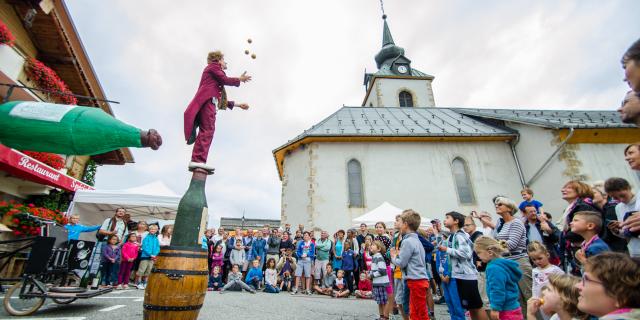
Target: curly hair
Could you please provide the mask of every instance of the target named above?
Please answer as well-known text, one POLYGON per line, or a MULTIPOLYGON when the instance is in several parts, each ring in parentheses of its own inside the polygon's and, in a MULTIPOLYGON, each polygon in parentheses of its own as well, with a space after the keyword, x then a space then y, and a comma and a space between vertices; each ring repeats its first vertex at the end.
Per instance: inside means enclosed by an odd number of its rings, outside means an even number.
POLYGON ((640 261, 632 259, 626 254, 614 252, 604 252, 588 258, 584 266, 586 271, 602 283, 606 294, 616 300, 621 308, 640 308, 640 278, 640 261))
POLYGON ((207 58, 207 63, 210 63, 219 61, 224 58, 224 54, 220 51, 219 50, 217 51, 213 51, 208 53, 207 58))
POLYGON ((575 190, 579 198, 593 198, 594 195, 591 186, 581 181, 577 180, 571 180, 566 183, 565 183, 564 187, 569 187, 575 190))

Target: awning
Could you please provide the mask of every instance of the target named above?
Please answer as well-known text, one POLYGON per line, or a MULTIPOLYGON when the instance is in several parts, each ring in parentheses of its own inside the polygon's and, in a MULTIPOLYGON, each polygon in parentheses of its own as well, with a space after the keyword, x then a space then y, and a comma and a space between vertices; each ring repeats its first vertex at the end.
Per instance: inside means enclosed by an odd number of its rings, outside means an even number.
POLYGON ((79 190, 94 190, 94 188, 59 171, 16 150, 0 145, 0 170, 4 171, 18 178, 27 180, 72 192, 79 190))

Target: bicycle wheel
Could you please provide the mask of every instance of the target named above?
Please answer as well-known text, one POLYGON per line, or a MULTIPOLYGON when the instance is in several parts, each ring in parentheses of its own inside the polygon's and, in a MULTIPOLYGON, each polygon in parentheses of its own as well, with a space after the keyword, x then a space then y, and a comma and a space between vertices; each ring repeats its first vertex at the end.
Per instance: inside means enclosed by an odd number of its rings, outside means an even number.
MULTIPOLYGON (((6 312, 14 316, 23 316, 30 315, 37 311, 44 303, 46 298, 44 296, 40 297, 20 297, 20 293, 24 283, 21 281, 12 286, 6 293, 3 303, 6 312)), ((28 283, 26 293, 30 292, 35 293, 43 293, 34 285, 28 283)))
POLYGON ((50 298, 57 304, 62 304, 60 305, 69 304, 77 300, 77 298, 50 298))

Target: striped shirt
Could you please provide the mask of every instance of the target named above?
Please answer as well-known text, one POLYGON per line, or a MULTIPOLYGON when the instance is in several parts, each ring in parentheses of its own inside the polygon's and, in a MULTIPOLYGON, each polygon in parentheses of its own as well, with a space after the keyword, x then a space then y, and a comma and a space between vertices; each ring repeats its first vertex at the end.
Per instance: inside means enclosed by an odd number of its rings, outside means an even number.
POLYGON ((515 218, 509 222, 503 222, 501 226, 494 231, 494 238, 497 240, 503 240, 507 242, 509 253, 505 258, 511 260, 515 260, 527 256, 527 238, 525 226, 521 220, 515 218))

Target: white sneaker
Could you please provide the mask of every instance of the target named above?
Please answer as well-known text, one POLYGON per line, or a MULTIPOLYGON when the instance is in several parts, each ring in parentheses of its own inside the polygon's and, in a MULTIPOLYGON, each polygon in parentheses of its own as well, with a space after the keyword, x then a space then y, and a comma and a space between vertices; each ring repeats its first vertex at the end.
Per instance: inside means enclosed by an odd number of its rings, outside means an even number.
POLYGON ((293 295, 297 294, 297 288, 293 290, 292 290, 290 294, 293 295))
POLYGON ((120 284, 114 289, 117 290, 122 290, 123 288, 124 287, 120 284))
POLYGON ((189 171, 192 171, 197 168, 203 169, 210 172, 214 172, 215 170, 215 168, 204 163, 192 162, 190 162, 188 166, 189 171))
POLYGON ((144 284, 142 283, 138 284, 136 287, 138 288, 136 289, 144 290, 145 288, 144 284))

